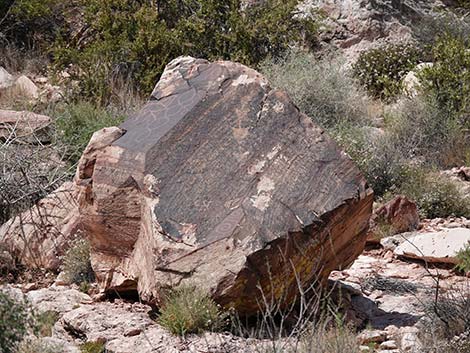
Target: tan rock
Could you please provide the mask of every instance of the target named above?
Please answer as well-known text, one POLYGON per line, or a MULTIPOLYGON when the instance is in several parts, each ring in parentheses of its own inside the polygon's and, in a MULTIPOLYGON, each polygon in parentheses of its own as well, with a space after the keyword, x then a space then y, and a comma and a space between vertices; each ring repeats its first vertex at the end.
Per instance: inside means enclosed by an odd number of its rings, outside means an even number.
POLYGON ((365 330, 358 335, 358 340, 361 345, 366 345, 370 343, 380 343, 384 342, 387 338, 387 334, 385 331, 381 330, 365 330))
POLYGON ((395 254, 400 256, 425 260, 431 262, 446 263, 457 264, 456 253, 470 242, 470 229, 464 228, 454 228, 452 229, 447 229, 437 232, 418 234, 409 238, 395 249, 395 254))
POLYGON ((22 76, 18 77, 15 82, 15 88, 24 96, 28 98, 37 99, 39 96, 39 89, 33 81, 23 74, 22 76))
POLYGON ((420 220, 417 205, 406 197, 407 196, 399 195, 390 201, 376 210, 375 210, 371 220, 371 224, 367 241, 370 242, 376 243, 380 242, 380 238, 385 235, 389 236, 415 230, 418 228, 420 220), (384 231, 387 234, 383 234, 384 231))
POLYGON ((26 266, 33 268, 57 269, 60 264, 60 258, 63 254, 68 242, 80 231, 78 206, 76 202, 77 190, 74 184, 66 181, 62 186, 42 200, 32 208, 11 219, 0 227, 0 242, 26 266))
POLYGON ((260 74, 244 66, 229 62, 214 62, 184 57, 170 62, 153 92, 151 101, 136 115, 120 126, 125 132, 116 130, 108 146, 93 147, 93 141, 79 165, 76 182, 81 185, 80 208, 81 219, 92 246, 92 264, 102 289, 106 291, 138 290, 143 299, 159 303, 164 289, 183 283, 194 283, 207 289, 221 305, 236 307, 242 314, 259 310, 260 291, 271 292, 276 300, 291 302, 298 292, 297 279, 306 284, 319 278, 324 283, 332 269, 347 266, 362 252, 372 206, 372 192, 353 163, 324 132, 298 111, 285 93, 272 89, 260 74))
POLYGON ((50 128, 51 121, 50 117, 33 113, 32 112, 22 111, 0 110, 0 139, 12 139, 19 138, 33 143, 38 142, 44 143, 51 141, 50 128))
POLYGON ((13 76, 6 70, 2 67, 0 65, 0 89, 3 89, 8 88, 12 86, 14 81, 13 76))

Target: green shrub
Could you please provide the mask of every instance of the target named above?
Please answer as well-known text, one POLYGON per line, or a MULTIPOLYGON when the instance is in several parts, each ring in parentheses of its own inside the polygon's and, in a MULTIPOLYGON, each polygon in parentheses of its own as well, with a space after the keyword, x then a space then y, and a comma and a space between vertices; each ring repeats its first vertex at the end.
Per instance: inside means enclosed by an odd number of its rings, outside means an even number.
POLYGON ((299 109, 321 126, 328 129, 347 122, 355 125, 360 124, 367 124, 368 113, 367 108, 369 103, 365 92, 361 91, 353 79, 350 71, 344 68, 342 61, 329 58, 321 60, 316 59, 313 55, 304 51, 294 50, 288 52, 283 58, 265 60, 260 67, 261 71, 269 80, 272 85, 287 92, 299 109))
POLYGON ((173 334, 183 336, 190 333, 199 333, 205 330, 215 330, 221 327, 223 319, 223 315, 216 304, 206 292, 194 286, 182 286, 173 290, 167 295, 162 304, 161 311, 158 322, 173 334))
POLYGON ((104 127, 115 126, 119 125, 125 118, 119 114, 113 114, 104 108, 100 108, 93 104, 88 102, 79 102, 68 104, 63 108, 59 108, 53 113, 57 116, 55 121, 58 132, 57 134, 61 144, 65 146, 64 158, 68 160, 72 163, 76 163, 81 156, 90 139, 94 132, 104 127))
POLYGON ((464 248, 460 249, 457 254, 458 265, 457 263, 456 268, 459 271, 466 273, 470 272, 470 243, 467 243, 464 248))
POLYGON ((455 115, 444 110, 440 109, 438 102, 431 96, 418 96, 411 99, 402 100, 398 108, 392 113, 387 115, 387 129, 395 145, 399 147, 400 152, 408 159, 413 159, 421 161, 426 166, 446 168, 464 164, 469 150, 462 127, 455 115))
POLYGON ((94 273, 91 266, 90 253, 90 245, 88 241, 84 239, 78 239, 73 242, 63 258, 62 271, 63 269, 67 281, 80 285, 84 282, 92 282, 94 279, 94 273))
POLYGON ((113 82, 122 78, 136 83, 141 92, 147 93, 151 91, 164 67, 170 60, 182 55, 211 59, 228 59, 254 66, 269 55, 278 55, 291 45, 306 38, 313 38, 316 31, 316 25, 310 18, 294 16, 299 0, 267 0, 241 10, 241 0, 177 0, 150 2, 123 0, 113 0, 107 1, 93 0, 82 3, 85 24, 90 28, 86 40, 80 37, 72 38, 65 36, 56 42, 54 52, 54 60, 59 68, 72 63, 76 68, 74 74, 81 84, 81 94, 96 99, 101 103, 107 102, 112 94, 113 82))
POLYGON ((104 353, 105 351, 105 347, 103 343, 99 342, 87 342, 85 343, 80 345, 80 349, 81 353, 104 353))
POLYGON ((386 100, 390 100, 394 98, 402 92, 402 80, 407 73, 416 67, 422 52, 413 44, 389 44, 379 48, 367 50, 361 53, 357 61, 353 66, 355 76, 359 81, 367 90, 371 96, 386 100))
POLYGON ((398 192, 405 195, 416 202, 421 216, 424 218, 433 218, 453 216, 459 216, 470 217, 470 198, 462 196, 454 183, 442 176, 436 173, 427 173, 423 171, 414 170, 409 173, 405 183, 402 184, 398 192))
POLYGON ((26 305, 21 303, 17 303, 8 293, 0 291, 0 351, 3 353, 15 353, 18 345, 26 334, 29 328, 30 314, 26 305))
POLYGON ((442 110, 451 113, 459 114, 462 124, 469 126, 470 122, 468 115, 470 107, 470 52, 464 40, 460 38, 445 35, 438 40, 432 49, 433 61, 433 66, 424 68, 419 74, 423 86, 423 90, 432 96, 437 102, 442 110))
POLYGON ((34 315, 34 317, 36 334, 40 336, 40 337, 51 336, 53 327, 59 318, 59 314, 54 311, 47 311, 42 313, 34 315))

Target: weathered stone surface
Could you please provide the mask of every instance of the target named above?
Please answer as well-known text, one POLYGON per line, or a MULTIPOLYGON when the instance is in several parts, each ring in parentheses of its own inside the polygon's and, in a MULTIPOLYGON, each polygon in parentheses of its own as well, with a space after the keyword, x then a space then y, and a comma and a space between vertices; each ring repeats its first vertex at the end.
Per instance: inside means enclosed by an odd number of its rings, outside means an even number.
POLYGON ((90 296, 75 289, 62 286, 50 286, 52 287, 29 291, 26 295, 28 302, 39 312, 52 311, 61 314, 71 311, 80 305, 93 303, 90 296))
POLYGON ((107 146, 94 149, 96 156, 86 152, 82 160, 88 160, 77 174, 76 183, 81 185, 80 204, 81 220, 92 245, 92 263, 102 289, 122 291, 138 289, 142 299, 159 302, 162 289, 187 282, 196 283, 207 288, 218 302, 226 306, 234 306, 241 312, 251 313, 257 310, 258 285, 266 292, 272 291, 276 298, 285 294, 286 302, 291 301, 297 291, 296 272, 304 285, 316 278, 325 280, 331 270, 349 265, 363 250, 372 204, 372 191, 354 164, 322 130, 316 126, 293 105, 285 93, 271 89, 263 77, 247 67, 229 62, 211 62, 185 57, 169 63, 147 106, 120 126, 126 132, 107 146))
POLYGON ((39 96, 39 89, 33 81, 26 76, 22 75, 16 79, 14 86, 20 93, 26 97, 34 99, 37 99, 39 96))
POLYGON ((4 89, 12 86, 14 81, 13 78, 13 76, 6 70, 2 67, 0 65, 0 89, 4 89))
POLYGON ((401 195, 397 195, 396 197, 384 205, 375 210, 370 223, 370 228, 368 236, 368 242, 380 242, 382 228, 387 227, 386 232, 388 236, 415 230, 418 228, 420 221, 417 205, 405 196, 401 195))
POLYGON ((55 191, 40 201, 32 208, 11 219, 0 227, 0 243, 10 251, 23 264, 29 267, 36 268, 57 269, 60 264, 60 256, 64 255, 64 250, 67 244, 80 229, 77 199, 77 190, 74 183, 66 182, 55 191))
POLYGON ((400 256, 425 260, 430 262, 447 263, 457 264, 456 254, 461 249, 470 241, 470 229, 464 228, 453 228, 440 231, 441 232, 423 233, 409 238, 395 249, 395 254, 400 256))
POLYGON ((23 111, 0 110, 0 139, 11 139, 20 138, 23 140, 27 139, 28 141, 45 143, 50 141, 51 139, 49 128, 51 120, 48 116, 40 115, 31 112, 23 111))

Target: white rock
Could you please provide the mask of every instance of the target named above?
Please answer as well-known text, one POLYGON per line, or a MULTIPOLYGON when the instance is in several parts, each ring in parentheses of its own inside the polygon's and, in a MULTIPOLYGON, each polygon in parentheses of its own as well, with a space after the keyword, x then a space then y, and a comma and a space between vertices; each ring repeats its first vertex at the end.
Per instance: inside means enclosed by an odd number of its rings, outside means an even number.
POLYGON ((416 333, 410 332, 406 332, 403 336, 401 340, 401 350, 404 352, 419 352, 422 346, 422 345, 416 333))
POLYGON ((27 77, 28 76, 22 75, 15 81, 15 87, 24 95, 29 98, 37 99, 39 96, 39 90, 35 83, 27 77))
POLYGON ((438 232, 424 233, 408 238, 408 240, 397 247, 394 252, 396 255, 411 258, 422 259, 431 262, 447 263, 456 264, 457 260, 455 256, 460 249, 464 248, 467 243, 470 242, 470 230, 466 228, 455 228, 451 229, 445 229, 438 232))
POLYGON ((11 87, 13 84, 13 76, 7 72, 4 68, 0 66, 0 89, 3 89, 11 87))
POLYGON ((394 350, 398 348, 396 342, 393 340, 387 340, 389 341, 382 342, 379 347, 380 349, 387 350, 394 350))
POLYGON ((74 309, 83 304, 88 304, 92 302, 92 299, 88 295, 77 290, 66 287, 60 287, 52 286, 52 287, 31 291, 27 293, 27 297, 30 303, 41 312, 52 311, 59 313, 65 313, 74 309))

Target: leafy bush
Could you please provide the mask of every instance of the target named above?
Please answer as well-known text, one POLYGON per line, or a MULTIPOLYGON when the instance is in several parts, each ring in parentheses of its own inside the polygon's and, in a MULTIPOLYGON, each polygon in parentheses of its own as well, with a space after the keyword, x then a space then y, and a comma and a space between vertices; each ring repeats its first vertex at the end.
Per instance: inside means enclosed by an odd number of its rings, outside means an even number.
POLYGON ((434 166, 446 168, 464 164, 469 150, 462 128, 455 115, 446 111, 441 110, 438 103, 432 96, 418 96, 411 99, 402 100, 397 108, 392 113, 388 114, 387 129, 395 145, 399 147, 400 153, 408 159, 414 159, 419 161, 428 166, 434 166))
POLYGON ((365 94, 354 82, 351 72, 344 68, 341 61, 329 58, 321 60, 316 59, 312 54, 304 51, 295 50, 287 53, 283 58, 265 60, 260 67, 261 71, 269 80, 272 85, 286 91, 300 110, 324 128, 330 129, 340 124, 349 123, 354 125, 367 123, 368 113, 367 109, 369 102, 365 94))
POLYGON ((409 173, 405 183, 402 184, 398 192, 403 194, 415 201, 419 209, 420 215, 425 218, 447 217, 451 215, 458 216, 470 217, 470 199, 467 197, 463 197, 453 182, 438 174, 434 173, 427 173, 424 171, 414 170, 409 173))
POLYGON ((15 353, 18 345, 26 334, 29 327, 30 314, 28 309, 25 304, 17 303, 8 293, 0 291, 0 351, 3 353, 15 353))
POLYGON ((355 76, 373 97, 390 100, 402 92, 402 80, 406 74, 414 68, 419 61, 421 54, 419 49, 414 44, 389 44, 379 48, 367 50, 361 53, 357 61, 353 66, 355 76))
POLYGON ((269 0, 251 5, 242 10, 240 0, 175 0, 150 2, 123 0, 112 0, 104 3, 99 0, 93 0, 81 3, 84 15, 83 21, 89 28, 85 36, 70 37, 65 36, 57 41, 54 50, 54 59, 59 68, 72 63, 76 68, 74 74, 80 80, 82 94, 96 99, 102 103, 109 99, 113 82, 122 78, 129 79, 136 83, 142 92, 150 92, 166 64, 175 57, 185 55, 211 59, 229 59, 253 66, 268 55, 277 55, 294 43, 306 38, 312 38, 316 32, 316 25, 310 18, 294 16, 298 0, 269 0))
POLYGON ((459 271, 466 273, 470 272, 470 243, 467 243, 464 248, 460 249, 457 254, 458 265, 457 263, 456 268, 459 271))
POLYGON ((91 266, 90 253, 90 245, 88 241, 84 239, 78 239, 73 242, 63 258, 62 270, 64 271, 66 279, 71 283, 79 284, 80 285, 84 282, 92 282, 94 279, 94 273, 91 266))
POLYGON ((207 330, 217 330, 222 324, 223 320, 223 316, 217 305, 209 296, 206 292, 194 286, 182 286, 171 291, 164 300, 161 309, 161 313, 158 319, 159 323, 173 334, 183 336, 190 333, 198 333, 207 330))
POLYGON ((105 127, 118 125, 124 120, 124 116, 117 114, 113 114, 104 108, 100 108, 93 104, 88 102, 70 103, 61 109, 59 107, 55 112, 56 118, 55 122, 57 127, 59 140, 65 147, 64 158, 69 160, 72 163, 76 163, 79 159, 83 151, 87 145, 93 133, 98 130, 105 127))
POLYGON ((436 43, 432 49, 433 61, 433 66, 424 68, 419 75, 425 91, 432 95, 439 105, 442 110, 454 113, 459 114, 463 124, 470 124, 470 120, 468 116, 470 105, 470 53, 466 44, 463 39, 447 35, 440 38, 436 43))

